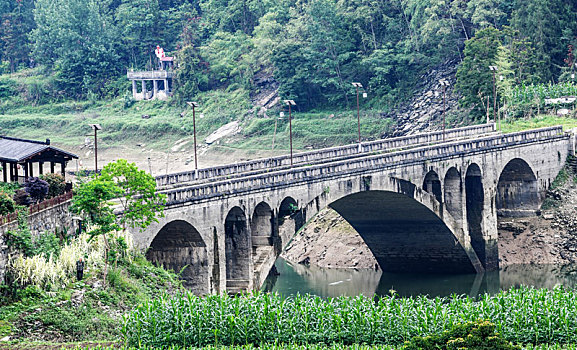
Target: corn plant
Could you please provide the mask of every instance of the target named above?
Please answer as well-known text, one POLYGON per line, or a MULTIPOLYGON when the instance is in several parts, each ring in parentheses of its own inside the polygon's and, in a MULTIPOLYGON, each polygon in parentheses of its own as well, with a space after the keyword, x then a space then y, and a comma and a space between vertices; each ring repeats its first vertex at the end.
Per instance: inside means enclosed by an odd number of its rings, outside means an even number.
POLYGON ((480 320, 489 320, 495 324, 498 332, 514 343, 534 344, 571 343, 577 342, 577 295, 574 291, 556 287, 553 291, 523 287, 493 295, 487 294, 476 299, 465 296, 453 296, 449 298, 430 298, 422 296, 413 298, 401 298, 395 295, 374 299, 361 296, 326 299, 308 295, 285 298, 275 294, 255 294, 232 297, 225 295, 198 297, 188 293, 176 296, 167 295, 151 301, 146 301, 126 316, 123 323, 122 332, 127 345, 160 347, 181 346, 288 344, 339 344, 400 345, 416 336, 426 336, 449 330, 459 323, 480 320))

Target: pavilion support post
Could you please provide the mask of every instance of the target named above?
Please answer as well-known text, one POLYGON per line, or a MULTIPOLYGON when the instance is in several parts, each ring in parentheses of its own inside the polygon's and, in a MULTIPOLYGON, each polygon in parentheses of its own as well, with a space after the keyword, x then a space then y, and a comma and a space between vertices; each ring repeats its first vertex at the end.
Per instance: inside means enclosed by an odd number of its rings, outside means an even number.
POLYGON ((29 167, 29 171, 30 177, 34 177, 34 171, 33 162, 29 162, 31 163, 28 163, 29 167))
POLYGON ((133 98, 136 99, 137 93, 137 84, 135 80, 132 80, 132 88, 133 98))
POLYGON ((39 175, 43 175, 43 168, 44 162, 39 162, 38 165, 39 175))
POLYGON ((55 173, 55 166, 54 162, 50 162, 50 171, 51 173, 55 173))
POLYGON ((65 162, 61 162, 63 163, 60 163, 61 167, 61 174, 65 179, 65 162))
POLYGON ((2 163, 3 167, 3 180, 6 184, 8 182, 7 179, 8 181, 7 167, 7 163, 5 162, 2 163))
POLYGON ((10 163, 9 165, 10 169, 10 181, 13 182, 15 181, 15 165, 14 163, 10 163))
POLYGON ((167 96, 170 94, 170 91, 168 83, 168 79, 164 79, 164 89, 167 96))
POLYGON ((153 98, 156 98, 158 93, 158 82, 157 80, 153 80, 153 98))
POLYGON ((24 174, 25 180, 28 179, 29 175, 29 171, 28 164, 27 162, 23 164, 24 170, 24 174))

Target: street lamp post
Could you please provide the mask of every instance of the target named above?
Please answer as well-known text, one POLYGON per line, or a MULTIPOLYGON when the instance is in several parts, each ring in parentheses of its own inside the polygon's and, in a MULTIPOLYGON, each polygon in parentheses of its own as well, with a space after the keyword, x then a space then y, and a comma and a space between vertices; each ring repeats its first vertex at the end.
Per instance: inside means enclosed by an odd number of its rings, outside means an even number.
POLYGON ((186 102, 191 108, 192 106, 193 114, 193 135, 194 151, 195 171, 199 170, 198 169, 197 150, 196 130, 195 119, 195 108, 199 106, 197 102, 186 102))
POLYGON ((491 70, 493 77, 493 87, 494 105, 493 114, 494 118, 493 120, 495 123, 496 119, 496 73, 498 69, 498 67, 496 66, 489 66, 490 71, 491 70))
POLYGON ((102 130, 102 127, 98 124, 89 124, 92 128, 94 131, 94 141, 95 159, 95 173, 98 173, 98 165, 97 160, 98 158, 97 153, 98 155, 97 146, 97 132, 98 130, 102 130))
POLYGON ((356 89, 357 110, 358 132, 358 136, 359 150, 360 150, 361 145, 361 141, 360 122, 360 118, 359 99, 359 88, 361 88, 363 87, 361 83, 357 82, 353 82, 352 85, 357 88, 356 89))
POLYGON ((443 124, 442 128, 443 132, 443 141, 445 141, 446 118, 446 89, 448 85, 449 87, 449 83, 447 80, 443 79, 441 81, 440 79, 440 84, 443 88, 443 124))
POLYGON ((290 162, 291 168, 293 165, 293 154, 292 135, 292 111, 291 107, 297 104, 295 102, 294 100, 284 100, 284 104, 285 102, 289 107, 289 129, 290 149, 290 162))

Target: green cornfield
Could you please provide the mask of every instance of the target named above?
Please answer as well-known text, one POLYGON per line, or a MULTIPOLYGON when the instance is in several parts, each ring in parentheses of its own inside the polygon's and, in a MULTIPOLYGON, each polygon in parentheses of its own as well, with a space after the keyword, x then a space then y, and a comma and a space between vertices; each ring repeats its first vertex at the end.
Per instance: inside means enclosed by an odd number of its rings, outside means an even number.
POLYGON ((179 346, 293 344, 354 344, 398 346, 416 336, 432 335, 451 329, 459 323, 487 319, 496 325, 496 330, 509 341, 519 344, 568 344, 577 342, 577 293, 560 287, 550 290, 522 287, 492 295, 487 294, 475 299, 465 296, 453 296, 449 298, 429 298, 424 296, 411 298, 401 298, 395 295, 375 298, 359 297, 343 297, 328 299, 308 295, 285 298, 275 294, 252 294, 233 297, 223 295, 200 297, 188 293, 177 296, 167 296, 143 303, 124 318, 122 333, 127 346, 143 346, 156 347, 179 346))

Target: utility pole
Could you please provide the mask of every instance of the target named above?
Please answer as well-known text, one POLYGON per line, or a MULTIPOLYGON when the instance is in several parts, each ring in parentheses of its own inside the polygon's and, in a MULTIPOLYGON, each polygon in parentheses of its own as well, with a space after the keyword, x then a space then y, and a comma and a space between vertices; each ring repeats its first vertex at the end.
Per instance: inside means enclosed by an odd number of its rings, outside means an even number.
POLYGON ((295 102, 294 100, 284 100, 284 101, 289 107, 289 129, 290 149, 290 165, 292 168, 293 164, 293 154, 292 135, 292 112, 291 107, 297 104, 295 102))
POLYGON ((443 79, 439 81, 441 82, 440 83, 443 88, 443 123, 442 127, 443 133, 443 141, 445 141, 446 121, 446 89, 448 85, 449 87, 449 82, 444 79, 443 79))
POLYGON ((101 125, 97 124, 89 124, 92 128, 94 131, 94 149, 95 153, 94 157, 95 163, 95 173, 98 173, 98 156, 97 137, 97 131, 102 129, 101 125))
POLYGON ((196 172, 198 169, 197 150, 196 130, 195 121, 195 108, 199 106, 197 102, 186 102, 191 108, 192 106, 193 114, 193 136, 194 150, 195 170, 196 172))
POLYGON ((498 69, 498 67, 496 66, 489 66, 489 68, 492 72, 493 78, 493 89, 494 105, 493 114, 494 118, 493 121, 496 122, 496 105, 497 107, 496 98, 496 73, 498 69))
POLYGON ((360 116, 359 97, 359 88, 361 88, 363 87, 361 83, 357 82, 353 82, 352 84, 356 89, 357 110, 357 118, 358 134, 359 152, 361 149, 361 140, 360 121, 360 116))

